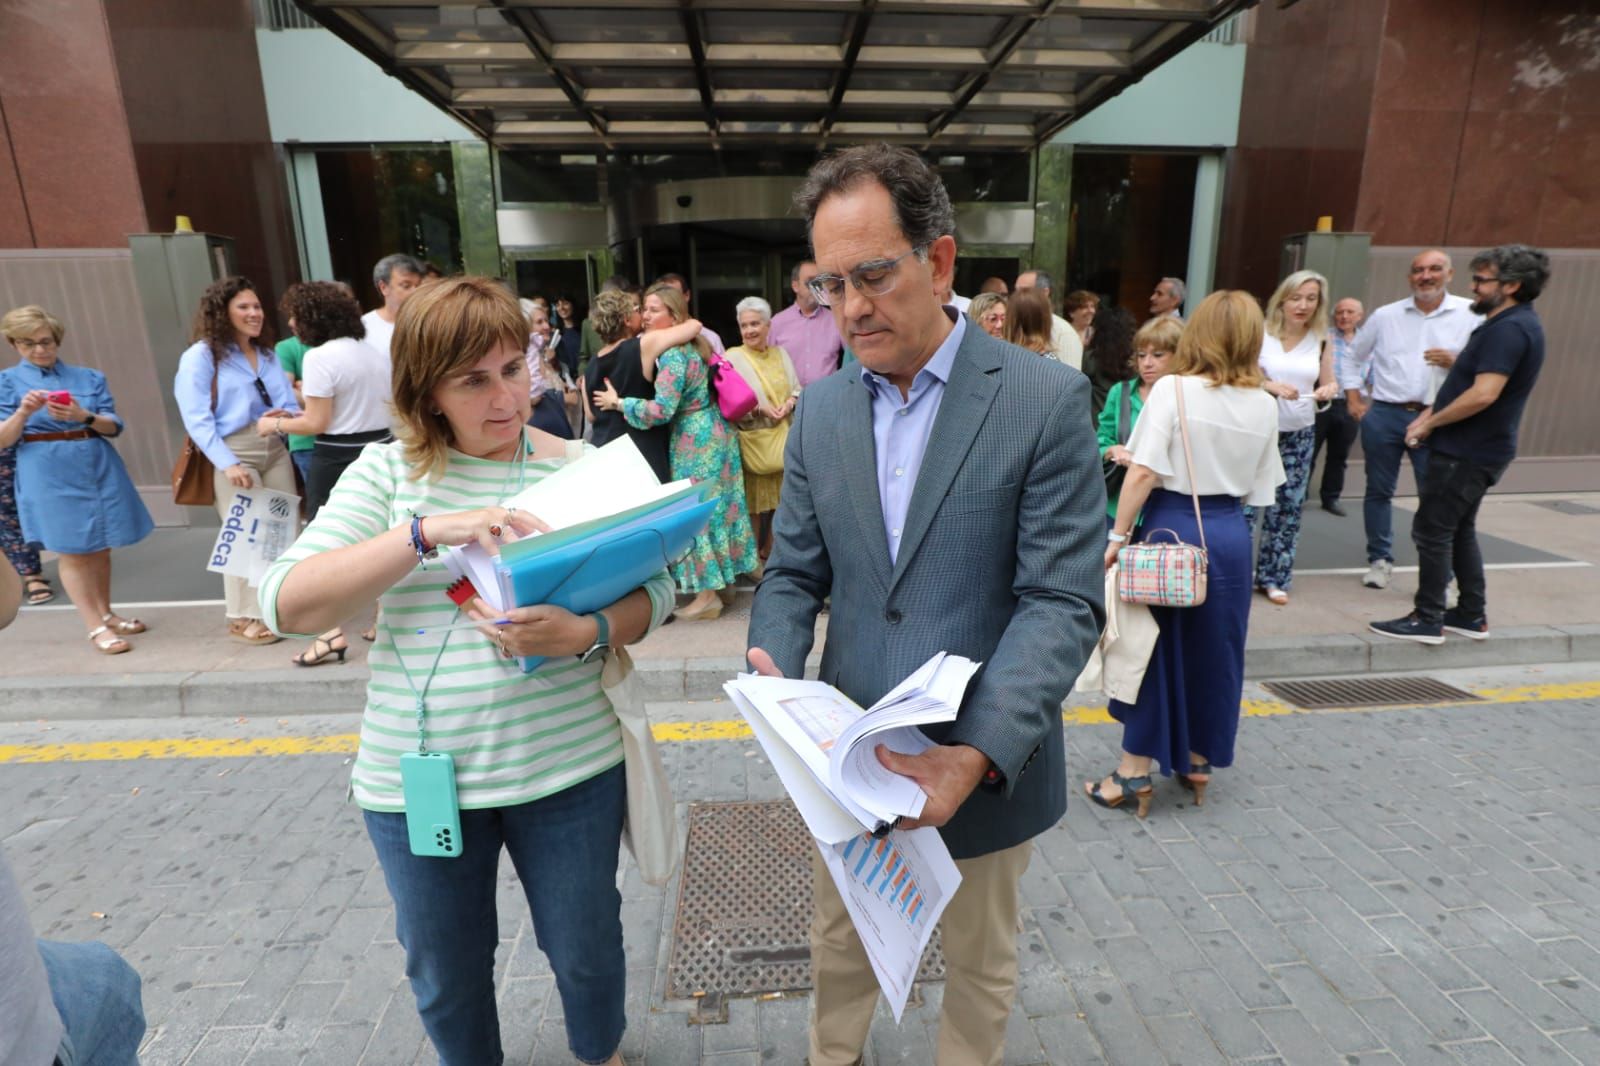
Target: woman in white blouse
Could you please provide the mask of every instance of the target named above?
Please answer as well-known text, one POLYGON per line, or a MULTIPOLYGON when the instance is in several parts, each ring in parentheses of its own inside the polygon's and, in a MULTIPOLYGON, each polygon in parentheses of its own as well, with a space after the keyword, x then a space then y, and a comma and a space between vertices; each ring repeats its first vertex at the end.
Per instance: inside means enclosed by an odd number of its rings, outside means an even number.
POLYGON ((1110 714, 1125 726, 1118 768, 1101 781, 1084 782, 1087 796, 1104 807, 1121 807, 1131 795, 1142 819, 1153 797, 1152 762, 1193 790, 1198 807, 1214 769, 1231 765, 1238 724, 1251 586, 1251 537, 1240 504, 1267 505, 1284 476, 1276 444, 1277 407, 1264 390, 1257 360, 1263 338, 1262 314, 1253 297, 1241 291, 1212 293, 1194 312, 1183 333, 1169 375, 1155 382, 1126 448, 1132 453, 1104 559, 1110 568, 1142 515, 1141 537, 1161 529, 1190 544, 1204 544, 1208 554, 1208 593, 1203 605, 1186 608, 1150 608, 1161 629, 1135 704, 1110 700, 1110 714), (1188 476, 1177 404, 1181 388, 1195 477, 1188 476), (1203 520, 1203 531, 1196 523, 1196 504, 1203 520))
MULTIPOLYGON (((1328 329, 1329 312, 1328 283, 1321 274, 1303 269, 1284 278, 1268 302, 1260 358, 1264 389, 1278 400, 1278 447, 1287 480, 1278 490, 1273 504, 1265 508, 1255 571, 1255 586, 1275 605, 1287 605, 1304 501, 1314 458, 1316 404, 1330 402, 1337 394, 1328 329)), ((1245 516, 1252 529, 1262 509, 1246 507, 1245 516)))

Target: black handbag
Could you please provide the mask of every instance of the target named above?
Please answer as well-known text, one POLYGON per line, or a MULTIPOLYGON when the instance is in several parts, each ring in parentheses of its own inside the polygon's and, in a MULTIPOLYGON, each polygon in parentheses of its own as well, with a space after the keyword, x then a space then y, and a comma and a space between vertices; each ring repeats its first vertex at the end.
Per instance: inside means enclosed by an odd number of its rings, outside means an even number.
MULTIPOLYGON (((1130 435, 1132 389, 1137 388, 1137 380, 1125 381, 1121 395, 1116 430, 1116 444, 1125 446, 1130 435)), ((1119 496, 1127 470, 1127 466, 1102 458, 1104 480, 1108 500, 1114 500, 1119 496)))

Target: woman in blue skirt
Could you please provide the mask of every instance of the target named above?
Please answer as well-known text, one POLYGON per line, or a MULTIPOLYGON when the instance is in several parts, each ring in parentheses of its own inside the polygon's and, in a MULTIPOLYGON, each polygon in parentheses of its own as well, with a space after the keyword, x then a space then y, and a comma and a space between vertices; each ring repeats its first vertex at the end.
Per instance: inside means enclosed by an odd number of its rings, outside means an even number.
POLYGON ((1253 296, 1231 290, 1210 295, 1192 315, 1179 342, 1172 373, 1154 384, 1127 447, 1131 455, 1105 557, 1107 568, 1114 564, 1142 511, 1141 538, 1168 529, 1179 540, 1208 549, 1207 596, 1202 605, 1186 608, 1150 608, 1161 629, 1135 704, 1110 701, 1110 714, 1125 726, 1119 767, 1102 780, 1084 783, 1087 796, 1104 807, 1122 807, 1132 796, 1143 819, 1153 797, 1152 763, 1193 790, 1199 806, 1214 768, 1231 766, 1239 716, 1246 632, 1252 591, 1251 538, 1240 504, 1268 505, 1285 477, 1277 446, 1277 404, 1264 390, 1257 357, 1262 345, 1263 317, 1253 296), (1193 474, 1191 480, 1177 404, 1181 388, 1193 474))

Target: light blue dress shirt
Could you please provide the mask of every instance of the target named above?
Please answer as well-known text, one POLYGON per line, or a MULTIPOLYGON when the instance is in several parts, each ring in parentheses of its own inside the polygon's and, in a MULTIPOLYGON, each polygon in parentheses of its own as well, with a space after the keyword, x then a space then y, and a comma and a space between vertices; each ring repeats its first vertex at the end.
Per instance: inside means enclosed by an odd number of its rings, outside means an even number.
POLYGON ((928 442, 967 322, 966 317, 957 313, 951 332, 916 376, 907 395, 903 398, 898 387, 886 378, 861 366, 861 377, 872 398, 873 429, 880 500, 891 563, 896 560, 912 495, 928 442))
POLYGON ((298 415, 301 410, 287 378, 270 348, 259 349, 258 367, 254 370, 238 347, 231 345, 219 366, 214 363, 208 342, 198 341, 181 355, 175 382, 175 398, 189 436, 219 471, 239 463, 237 458, 223 439, 254 423, 268 410, 281 409, 298 415), (211 410, 210 389, 215 364, 218 384, 216 411, 211 410), (254 383, 259 378, 272 402, 264 405, 254 383))

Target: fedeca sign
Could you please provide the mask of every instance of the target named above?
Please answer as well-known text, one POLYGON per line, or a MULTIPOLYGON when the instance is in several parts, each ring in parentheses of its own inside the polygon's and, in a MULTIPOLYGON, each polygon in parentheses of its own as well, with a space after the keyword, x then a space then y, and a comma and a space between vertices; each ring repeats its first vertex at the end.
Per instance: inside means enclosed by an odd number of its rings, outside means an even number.
POLYGON ((265 488, 253 488, 235 491, 212 551, 206 570, 226 575, 245 578, 251 586, 256 586, 269 565, 291 544, 297 532, 299 497, 265 488))

